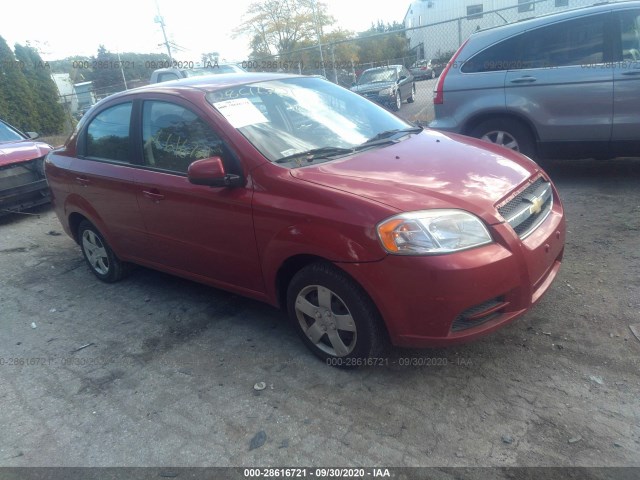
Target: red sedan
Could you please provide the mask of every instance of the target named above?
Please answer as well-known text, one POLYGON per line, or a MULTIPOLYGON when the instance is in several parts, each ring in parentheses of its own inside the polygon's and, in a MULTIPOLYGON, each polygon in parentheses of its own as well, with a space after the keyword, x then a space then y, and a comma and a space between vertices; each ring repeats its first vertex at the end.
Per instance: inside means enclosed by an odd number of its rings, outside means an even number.
POLYGON ((316 355, 336 365, 354 365, 377 356, 388 339, 395 345, 417 347, 440 346, 471 340, 501 327, 529 310, 550 286, 559 269, 565 241, 565 216, 555 187, 538 165, 522 155, 478 140, 416 128, 360 96, 320 78, 275 74, 231 74, 164 83, 117 94, 100 102, 83 119, 65 146, 47 156, 46 169, 56 211, 65 230, 80 246, 90 268, 98 278, 109 283, 123 278, 132 263, 154 268, 286 308, 304 342, 316 355))

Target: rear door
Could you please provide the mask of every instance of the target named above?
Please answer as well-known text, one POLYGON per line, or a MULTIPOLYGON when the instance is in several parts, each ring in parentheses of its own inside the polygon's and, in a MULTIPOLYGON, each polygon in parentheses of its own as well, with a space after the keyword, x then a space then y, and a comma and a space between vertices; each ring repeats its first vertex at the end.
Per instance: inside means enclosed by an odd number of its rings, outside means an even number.
POLYGON ((599 142, 606 146, 611 138, 613 118, 613 70, 611 66, 612 49, 611 22, 611 13, 604 13, 571 19, 531 30, 521 35, 521 55, 510 67, 505 79, 505 96, 507 109, 517 112, 529 119, 534 125, 542 143, 567 142, 599 142))
POLYGON ((130 101, 107 107, 93 117, 80 138, 77 156, 71 162, 69 171, 72 182, 72 190, 77 198, 73 201, 107 238, 118 255, 125 256, 130 259, 144 256, 145 246, 145 231, 136 199, 137 189, 135 182, 136 167, 133 156, 131 123, 132 103, 130 101))
POLYGON ((616 54, 614 74, 614 115, 612 139, 615 143, 615 153, 621 155, 640 155, 640 9, 631 9, 615 13, 615 22, 619 30, 619 42, 616 46, 616 54))

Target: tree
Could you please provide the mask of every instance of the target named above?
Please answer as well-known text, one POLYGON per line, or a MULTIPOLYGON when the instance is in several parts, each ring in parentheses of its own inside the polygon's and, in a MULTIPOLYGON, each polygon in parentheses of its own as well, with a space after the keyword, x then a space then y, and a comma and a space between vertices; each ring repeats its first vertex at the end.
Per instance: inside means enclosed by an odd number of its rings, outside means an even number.
POLYGON ((394 63, 398 64, 403 63, 404 59, 409 56, 408 45, 408 41, 402 31, 404 27, 403 25, 395 22, 392 24, 384 24, 380 21, 376 24, 372 25, 370 29, 364 32, 359 33, 360 63, 394 63))
POLYGON ((97 56, 91 59, 91 65, 93 69, 91 78, 96 96, 101 97, 124 90, 125 86, 120 67, 120 62, 117 55, 107 50, 104 45, 100 45, 98 49, 97 56))
POLYGON ((322 28, 334 23, 334 19, 327 12, 327 7, 324 3, 313 0, 266 0, 259 2, 255 2, 250 5, 245 16, 245 19, 235 32, 237 36, 244 34, 250 36, 251 58, 258 58, 263 56, 276 54, 285 55, 301 46, 306 41, 317 39, 317 34, 322 32, 322 28))
POLYGON ((4 119, 13 125, 23 130, 33 130, 33 126, 37 124, 37 111, 33 92, 23 72, 23 65, 15 58, 14 54, 7 44, 3 37, 0 36, 0 108, 3 113, 4 119))
POLYGON ((29 45, 25 46, 16 43, 15 48, 15 56, 22 66, 24 75, 29 85, 34 97, 34 103, 37 113, 37 122, 30 127, 32 130, 36 130, 42 134, 57 134, 63 129, 64 113, 62 107, 59 102, 59 95, 57 88, 50 75, 50 68, 48 64, 42 60, 37 50, 29 45))

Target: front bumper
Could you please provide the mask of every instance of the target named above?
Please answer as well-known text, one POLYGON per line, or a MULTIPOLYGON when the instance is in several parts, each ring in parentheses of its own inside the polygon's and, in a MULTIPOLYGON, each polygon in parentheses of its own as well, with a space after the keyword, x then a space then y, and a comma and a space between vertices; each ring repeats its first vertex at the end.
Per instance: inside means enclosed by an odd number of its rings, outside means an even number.
POLYGON ((400 346, 419 348, 444 346, 467 342, 494 331, 527 312, 545 293, 558 273, 564 250, 566 227, 561 204, 557 198, 553 209, 545 221, 523 241, 507 224, 494 225, 491 229, 495 242, 489 245, 453 254, 437 256, 398 256, 390 255, 380 262, 339 265, 364 287, 378 307, 385 321, 393 344, 400 346))
POLYGON ((32 161, 4 167, 0 169, 0 215, 8 214, 50 202, 50 191, 42 169, 42 159, 37 159, 32 161))

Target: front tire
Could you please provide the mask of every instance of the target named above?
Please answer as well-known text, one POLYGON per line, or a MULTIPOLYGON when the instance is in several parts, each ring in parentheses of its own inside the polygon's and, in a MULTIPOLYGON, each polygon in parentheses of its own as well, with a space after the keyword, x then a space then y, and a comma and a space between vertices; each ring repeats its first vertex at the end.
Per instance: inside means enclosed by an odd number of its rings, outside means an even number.
POLYGON ((412 86, 412 89, 411 94, 408 98, 407 101, 408 103, 412 103, 415 101, 416 89, 415 82, 412 86))
POLYGON ((88 266, 97 278, 107 283, 113 283, 119 281, 127 275, 129 270, 129 265, 119 260, 102 235, 93 224, 85 220, 81 222, 78 228, 78 238, 82 251, 83 255, 88 266))
POLYGON ((487 141, 524 154, 534 159, 536 152, 534 138, 528 127, 527 127, 519 121, 514 119, 497 118, 483 121, 471 131, 471 136, 487 141))
POLYGON ((386 342, 386 334, 381 317, 372 301, 359 285, 338 269, 327 263, 314 263, 300 270, 290 282, 287 293, 287 306, 289 315, 303 341, 314 354, 329 364, 334 366, 351 367, 362 365, 364 360, 380 354, 386 342))
POLYGON ((397 112, 398 111, 401 109, 402 101, 399 89, 396 93, 395 100, 395 101, 392 106, 392 110, 397 112))

